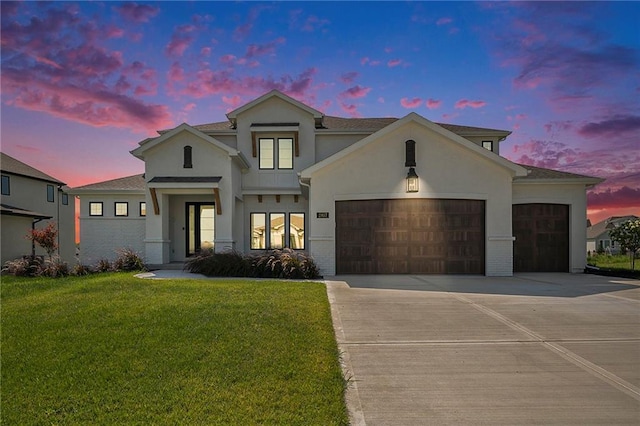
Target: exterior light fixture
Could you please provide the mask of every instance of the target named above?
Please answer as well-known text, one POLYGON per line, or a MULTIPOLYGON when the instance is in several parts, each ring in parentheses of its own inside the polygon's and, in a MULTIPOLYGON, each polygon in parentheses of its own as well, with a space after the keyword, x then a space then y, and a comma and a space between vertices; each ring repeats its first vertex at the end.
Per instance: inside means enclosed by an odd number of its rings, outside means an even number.
POLYGON ((410 167, 407 176, 406 181, 407 179, 407 187, 406 192, 418 192, 419 190, 419 179, 414 167, 410 167))

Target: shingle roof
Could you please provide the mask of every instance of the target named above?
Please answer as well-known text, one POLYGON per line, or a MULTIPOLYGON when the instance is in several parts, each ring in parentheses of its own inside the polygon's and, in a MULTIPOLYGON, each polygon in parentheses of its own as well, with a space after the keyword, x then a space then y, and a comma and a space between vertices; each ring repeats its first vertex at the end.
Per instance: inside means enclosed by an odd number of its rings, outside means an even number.
POLYGON ((521 166, 531 171, 528 176, 522 177, 518 177, 514 180, 534 180, 577 179, 599 179, 589 176, 583 175, 549 169, 537 167, 532 166, 523 164, 518 164, 521 166))
POLYGON ((54 183, 61 185, 65 185, 65 183, 40 171, 4 153, 0 153, 0 168, 2 172, 14 174, 54 183))
POLYGON ((5 204, 0 204, 0 213, 4 215, 19 216, 29 217, 33 218, 42 219, 49 219, 53 217, 51 216, 17 207, 10 206, 5 204))
POLYGON ((621 223, 625 222, 629 220, 638 219, 638 217, 633 215, 627 216, 613 216, 601 221, 590 227, 587 227, 587 239, 594 239, 598 237, 608 230, 621 223))
POLYGON ((143 191, 146 189, 146 185, 143 174, 136 175, 110 180, 86 185, 78 187, 72 189, 73 192, 80 191, 86 192, 93 191, 143 191))

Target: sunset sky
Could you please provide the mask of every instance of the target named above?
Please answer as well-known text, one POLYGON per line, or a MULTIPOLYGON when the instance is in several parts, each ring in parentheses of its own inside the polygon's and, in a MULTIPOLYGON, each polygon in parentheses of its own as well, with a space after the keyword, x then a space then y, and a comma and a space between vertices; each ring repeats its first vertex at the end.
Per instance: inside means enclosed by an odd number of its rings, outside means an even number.
POLYGON ((225 113, 275 88, 329 115, 348 117, 402 117, 413 111, 433 121, 510 130, 514 133, 501 145, 501 154, 515 162, 605 178, 606 182, 589 191, 588 216, 594 223, 611 215, 640 214, 640 2, 152 2, 1 2, 1 135, 2 151, 63 181, 71 187, 143 172, 143 163, 128 153, 143 139, 184 122, 198 124, 226 120, 225 113))

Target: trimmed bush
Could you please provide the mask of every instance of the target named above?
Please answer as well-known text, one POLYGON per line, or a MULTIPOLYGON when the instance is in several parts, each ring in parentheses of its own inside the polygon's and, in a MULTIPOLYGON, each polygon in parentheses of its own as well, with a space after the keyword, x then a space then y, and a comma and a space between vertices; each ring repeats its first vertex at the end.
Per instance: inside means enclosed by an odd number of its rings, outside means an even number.
POLYGON ((207 276, 236 277, 276 278, 293 279, 313 279, 319 277, 319 271, 312 258, 306 253, 285 248, 281 250, 273 250, 257 254, 244 255, 235 251, 230 251, 217 253, 210 250, 203 251, 188 260, 184 265, 184 269, 193 273, 200 273, 207 276))

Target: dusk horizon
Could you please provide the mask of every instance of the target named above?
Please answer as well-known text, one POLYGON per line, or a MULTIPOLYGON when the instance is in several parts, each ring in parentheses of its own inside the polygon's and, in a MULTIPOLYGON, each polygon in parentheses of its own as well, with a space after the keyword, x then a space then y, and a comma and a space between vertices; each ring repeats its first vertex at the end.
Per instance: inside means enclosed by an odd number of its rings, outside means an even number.
POLYGON ((3 152, 74 187, 144 173, 144 163, 130 154, 140 141, 185 122, 192 125, 226 121, 225 114, 275 89, 327 115, 351 118, 387 117, 402 118, 412 111, 434 122, 505 130, 512 132, 500 146, 500 155, 516 163, 602 178, 606 180, 587 192, 587 215, 593 224, 611 216, 640 215, 640 35, 637 26, 640 2, 257 2, 1 2, 1 31, 1 135, 3 152))

